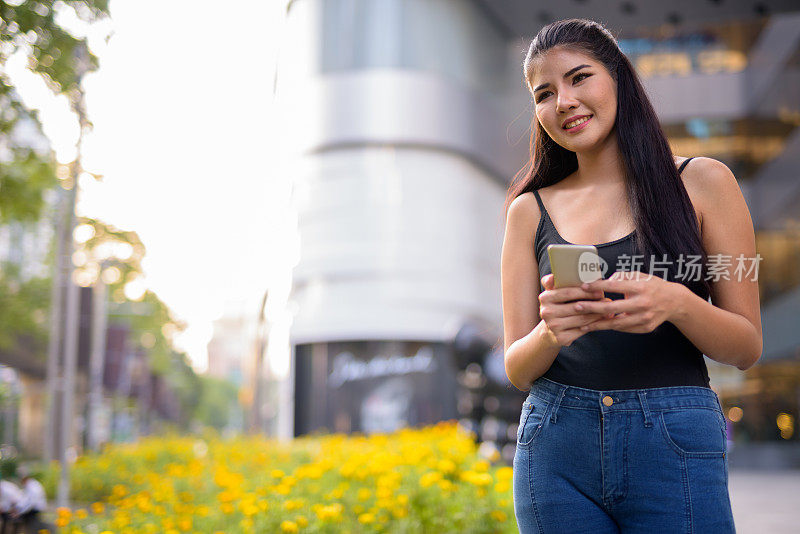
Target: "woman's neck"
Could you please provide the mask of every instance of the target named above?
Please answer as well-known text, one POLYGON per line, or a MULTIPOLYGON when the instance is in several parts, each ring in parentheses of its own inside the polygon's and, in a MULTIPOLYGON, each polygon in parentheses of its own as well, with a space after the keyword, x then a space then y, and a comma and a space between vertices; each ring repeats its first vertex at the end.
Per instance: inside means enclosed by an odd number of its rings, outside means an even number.
POLYGON ((578 170, 571 176, 575 187, 592 189, 598 186, 619 185, 625 183, 625 167, 618 146, 616 131, 613 131, 602 145, 591 151, 577 152, 578 170))

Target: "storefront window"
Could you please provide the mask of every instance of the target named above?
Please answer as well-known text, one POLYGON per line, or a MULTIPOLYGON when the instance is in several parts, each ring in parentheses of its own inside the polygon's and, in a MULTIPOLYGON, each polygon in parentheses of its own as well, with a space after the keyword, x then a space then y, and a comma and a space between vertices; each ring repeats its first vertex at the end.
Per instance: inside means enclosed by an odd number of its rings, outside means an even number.
POLYGON ((743 22, 734 22, 708 26, 697 29, 679 30, 672 26, 666 26, 627 34, 626 38, 619 40, 620 47, 630 59, 643 78, 662 76, 683 76, 693 74, 710 74, 740 72, 746 68, 748 55, 764 26, 766 19, 756 19, 743 22))

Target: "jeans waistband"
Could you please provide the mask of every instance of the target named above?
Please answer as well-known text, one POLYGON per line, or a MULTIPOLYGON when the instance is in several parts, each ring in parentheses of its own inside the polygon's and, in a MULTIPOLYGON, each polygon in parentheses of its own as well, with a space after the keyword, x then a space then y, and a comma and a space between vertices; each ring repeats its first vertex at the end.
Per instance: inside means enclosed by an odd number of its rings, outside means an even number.
POLYGON ((651 410, 661 410, 687 407, 705 407, 723 412, 718 396, 712 389, 699 386, 682 386, 616 390, 596 390, 566 385, 541 377, 534 381, 529 392, 527 402, 533 402, 538 399, 554 405, 550 416, 554 422, 559 407, 567 407, 583 409, 595 409, 604 413, 619 411, 644 411, 647 420, 651 410))

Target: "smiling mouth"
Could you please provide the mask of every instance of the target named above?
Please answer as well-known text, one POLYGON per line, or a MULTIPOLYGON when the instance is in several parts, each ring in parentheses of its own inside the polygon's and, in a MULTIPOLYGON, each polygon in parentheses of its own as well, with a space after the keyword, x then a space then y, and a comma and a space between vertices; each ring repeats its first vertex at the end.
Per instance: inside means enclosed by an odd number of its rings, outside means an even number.
POLYGON ((568 130, 570 130, 580 126, 589 120, 593 117, 593 115, 589 115, 570 123, 573 126, 564 126, 563 129, 568 130))

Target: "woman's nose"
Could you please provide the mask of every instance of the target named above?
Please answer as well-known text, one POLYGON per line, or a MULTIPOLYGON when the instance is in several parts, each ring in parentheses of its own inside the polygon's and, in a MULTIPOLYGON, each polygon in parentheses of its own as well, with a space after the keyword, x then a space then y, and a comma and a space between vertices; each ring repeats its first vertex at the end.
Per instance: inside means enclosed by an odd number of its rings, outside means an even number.
POLYGON ((565 112, 569 110, 577 107, 577 102, 571 94, 570 92, 563 92, 563 91, 559 93, 557 100, 557 111, 561 112, 565 112))

